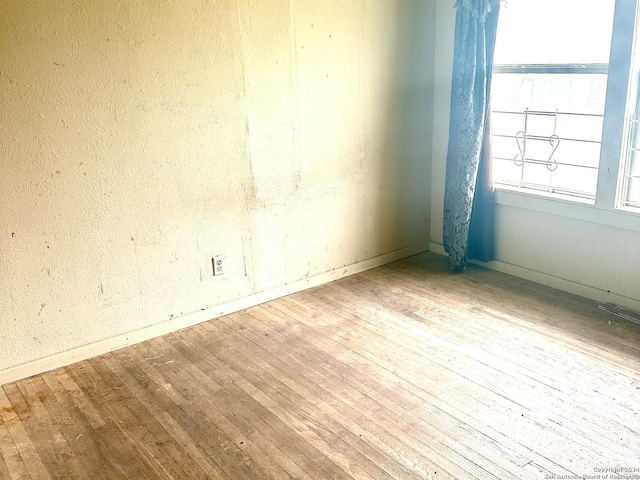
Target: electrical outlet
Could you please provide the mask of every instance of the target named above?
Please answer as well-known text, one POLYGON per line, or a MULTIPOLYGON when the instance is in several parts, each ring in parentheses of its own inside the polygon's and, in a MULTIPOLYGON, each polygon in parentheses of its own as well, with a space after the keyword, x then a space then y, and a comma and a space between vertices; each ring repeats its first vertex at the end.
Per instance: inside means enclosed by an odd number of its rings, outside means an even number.
POLYGON ((224 275, 225 266, 224 261, 222 256, 217 255, 212 258, 213 275, 216 276, 220 276, 224 275))

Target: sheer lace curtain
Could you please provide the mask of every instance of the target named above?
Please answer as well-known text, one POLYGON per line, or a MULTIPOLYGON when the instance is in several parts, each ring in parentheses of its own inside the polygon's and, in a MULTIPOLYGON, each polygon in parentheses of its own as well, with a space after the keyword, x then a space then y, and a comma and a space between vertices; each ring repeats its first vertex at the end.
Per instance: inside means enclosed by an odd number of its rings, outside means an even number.
POLYGON ((457 0, 450 122, 446 172, 444 212, 444 247, 449 256, 449 269, 457 273, 465 269, 469 257, 488 262, 493 259, 493 188, 491 182, 491 164, 489 102, 492 65, 500 0, 457 0))

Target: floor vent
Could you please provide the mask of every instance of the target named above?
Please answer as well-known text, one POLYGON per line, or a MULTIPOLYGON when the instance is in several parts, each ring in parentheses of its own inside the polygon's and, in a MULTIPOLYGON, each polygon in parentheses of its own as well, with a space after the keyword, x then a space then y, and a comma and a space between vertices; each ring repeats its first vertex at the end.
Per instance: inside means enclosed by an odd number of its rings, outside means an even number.
POLYGON ((640 312, 634 311, 612 303, 605 303, 598 305, 600 309, 607 312, 623 318, 632 322, 640 324, 640 312))

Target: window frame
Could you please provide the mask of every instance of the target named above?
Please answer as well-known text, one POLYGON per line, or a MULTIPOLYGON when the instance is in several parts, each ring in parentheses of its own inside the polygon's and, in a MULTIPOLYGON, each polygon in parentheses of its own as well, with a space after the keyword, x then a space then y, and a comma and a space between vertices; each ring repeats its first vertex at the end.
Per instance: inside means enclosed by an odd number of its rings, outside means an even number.
POLYGON ((626 158, 626 145, 629 134, 630 119, 627 107, 633 82, 631 73, 631 65, 636 35, 635 31, 638 0, 616 0, 614 14, 614 20, 609 67, 601 149, 595 203, 595 208, 607 210, 615 210, 620 208, 622 192, 622 178, 621 171, 626 158))
POLYGON ((637 221, 637 217, 640 213, 640 208, 622 206, 624 174, 626 169, 627 155, 627 145, 630 133, 631 118, 635 113, 635 99, 638 75, 633 75, 633 59, 634 49, 640 36, 636 28, 640 0, 615 0, 614 15, 609 64, 521 65, 494 65, 494 73, 602 73, 605 67, 607 75, 606 100, 604 112, 602 136, 595 198, 587 201, 578 196, 548 193, 511 186, 506 184, 494 183, 494 187, 505 194, 500 194, 498 203, 520 205, 522 196, 541 199, 541 211, 549 211, 549 201, 556 201, 579 208, 588 207, 613 213, 620 213, 616 220, 603 222, 600 214, 587 216, 597 223, 604 223, 640 231, 640 225, 637 221), (511 192, 519 195, 509 201, 511 192))

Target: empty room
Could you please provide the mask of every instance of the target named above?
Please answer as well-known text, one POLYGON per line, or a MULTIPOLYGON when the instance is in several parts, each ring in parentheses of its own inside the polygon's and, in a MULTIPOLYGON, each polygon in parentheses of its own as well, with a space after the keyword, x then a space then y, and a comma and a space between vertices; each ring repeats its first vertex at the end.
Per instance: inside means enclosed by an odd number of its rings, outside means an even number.
POLYGON ((0 0, 0 479, 630 479, 640 479, 640 152, 640 8, 634 0, 0 0))

